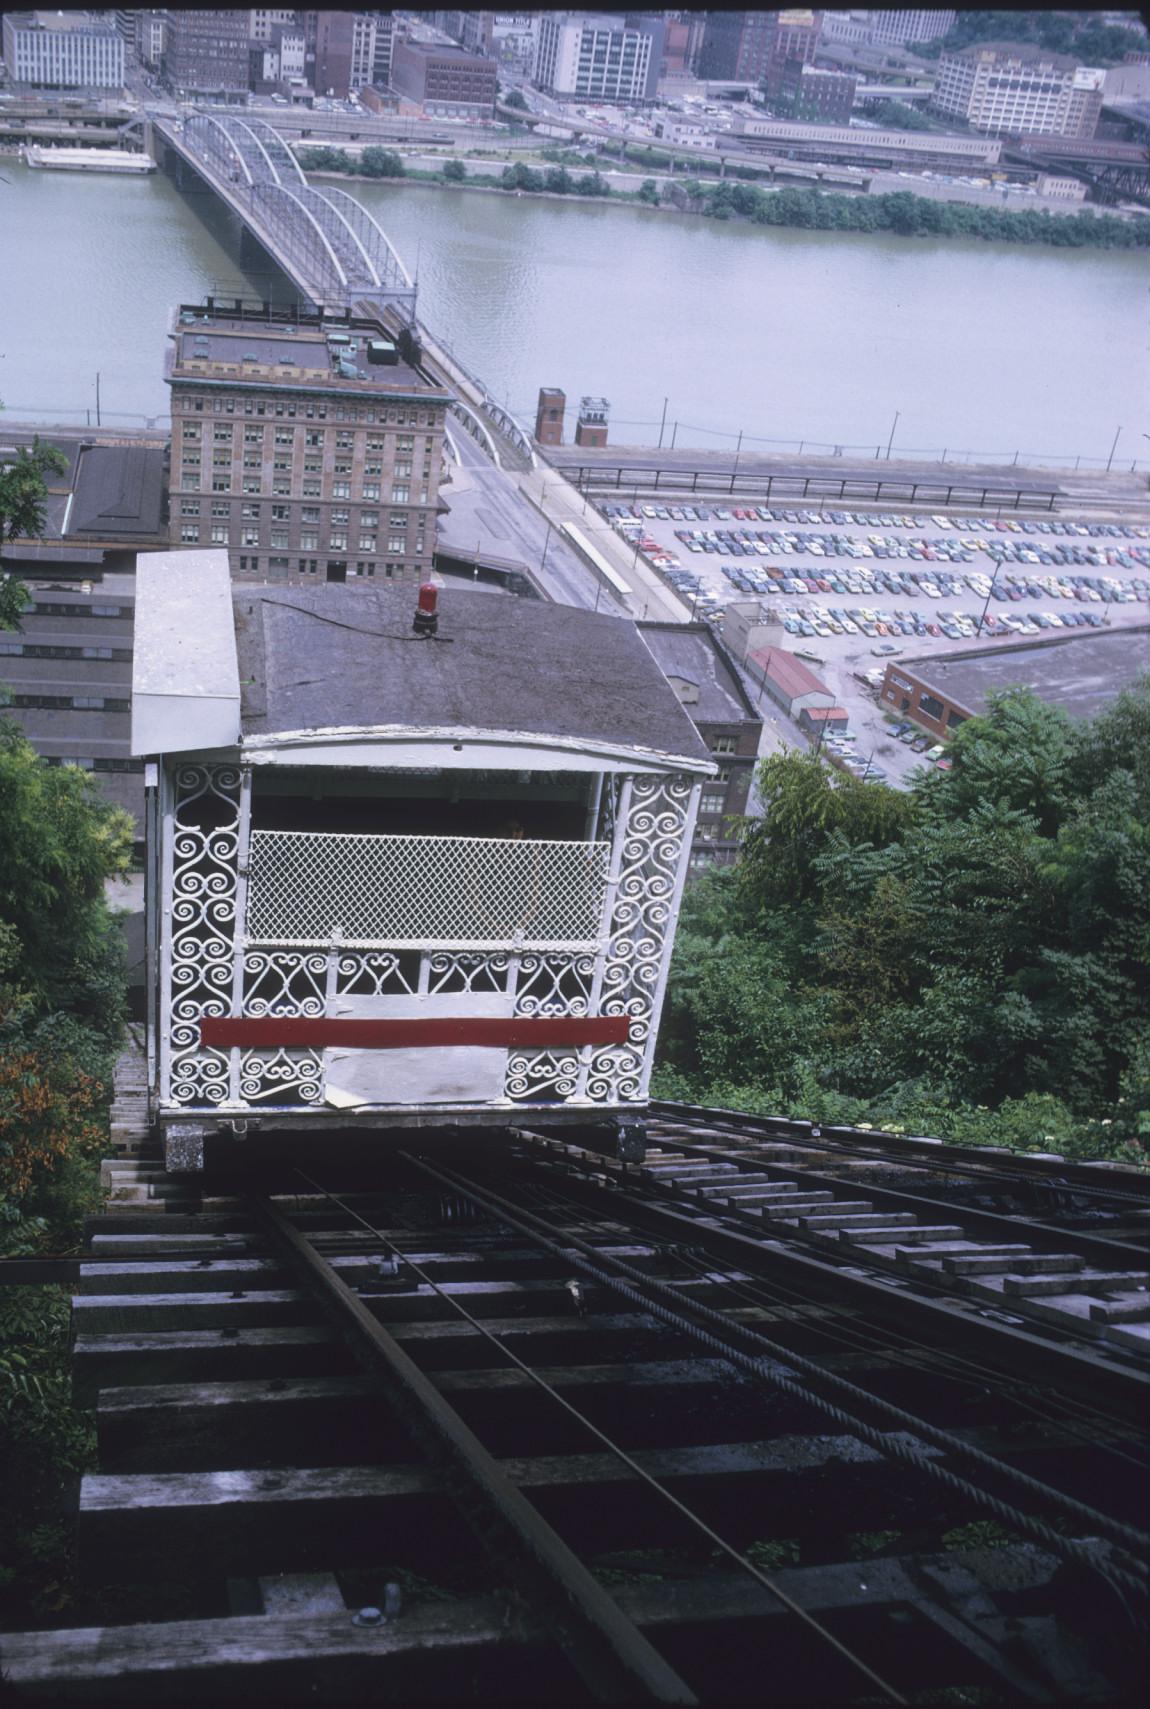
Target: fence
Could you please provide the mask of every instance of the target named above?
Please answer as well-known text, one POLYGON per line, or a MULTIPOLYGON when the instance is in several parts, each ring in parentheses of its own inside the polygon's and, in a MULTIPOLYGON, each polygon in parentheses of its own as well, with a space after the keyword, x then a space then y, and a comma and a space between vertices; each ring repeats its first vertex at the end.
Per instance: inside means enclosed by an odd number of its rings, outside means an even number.
MULTIPOLYGON (((663 449, 663 439, 667 436, 667 449, 675 450, 678 432, 697 434, 735 449, 736 455, 755 447, 769 448, 770 454, 787 453, 838 456, 872 460, 907 460, 948 464, 997 464, 1003 467, 1044 468, 1065 468, 1072 471, 1098 469, 1134 473, 1150 469, 1150 459, 1116 458, 1117 439, 1108 457, 1079 454, 1037 453, 1020 449, 1012 451, 983 451, 950 446, 927 448, 889 445, 872 441, 864 443, 826 442, 805 438, 778 439, 711 429, 680 421, 652 420, 633 420, 611 417, 611 427, 652 430, 652 441, 657 434, 657 449, 663 449)), ((690 449, 706 449, 698 441, 689 441, 690 449)))
POLYGON ((621 465, 565 467, 564 474, 582 492, 607 490, 711 496, 746 497, 756 502, 775 497, 830 497, 845 500, 927 503, 1015 509, 1030 508, 1053 511, 1060 494, 1057 490, 988 485, 978 482, 963 484, 924 480, 894 475, 869 480, 856 476, 839 478, 823 473, 807 476, 621 465))

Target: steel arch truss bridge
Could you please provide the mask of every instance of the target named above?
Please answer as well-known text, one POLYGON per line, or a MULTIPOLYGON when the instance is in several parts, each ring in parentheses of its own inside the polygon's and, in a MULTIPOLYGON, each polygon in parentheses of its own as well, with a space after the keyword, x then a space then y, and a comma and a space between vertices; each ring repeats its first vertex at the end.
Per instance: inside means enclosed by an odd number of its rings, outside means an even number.
POLYGON ((293 153, 264 120, 200 113, 188 119, 181 139, 189 158, 203 162, 241 209, 248 208, 274 240, 274 255, 296 276, 305 281, 318 304, 347 310, 360 301, 397 308, 409 323, 414 322, 416 289, 382 228, 354 198, 339 189, 319 190, 309 184, 293 153))

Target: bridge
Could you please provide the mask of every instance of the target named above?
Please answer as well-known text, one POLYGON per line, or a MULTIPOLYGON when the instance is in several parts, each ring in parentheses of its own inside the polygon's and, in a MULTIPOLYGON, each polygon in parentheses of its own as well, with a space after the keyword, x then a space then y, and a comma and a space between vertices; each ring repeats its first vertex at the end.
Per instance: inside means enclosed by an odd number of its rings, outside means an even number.
POLYGON ((381 227, 360 203, 340 189, 310 186, 292 151, 268 124, 254 117, 195 113, 184 121, 149 115, 152 131, 228 205, 295 284, 303 301, 327 309, 374 313, 382 319, 388 309, 409 327, 415 324, 416 287, 381 227))
POLYGON ((1036 170, 1071 175, 1088 184, 1098 204, 1113 206, 1125 201, 1150 208, 1150 151, 1144 143, 1118 143, 1042 137, 1031 141, 1023 138, 1004 140, 1003 159, 1024 163, 1036 170))

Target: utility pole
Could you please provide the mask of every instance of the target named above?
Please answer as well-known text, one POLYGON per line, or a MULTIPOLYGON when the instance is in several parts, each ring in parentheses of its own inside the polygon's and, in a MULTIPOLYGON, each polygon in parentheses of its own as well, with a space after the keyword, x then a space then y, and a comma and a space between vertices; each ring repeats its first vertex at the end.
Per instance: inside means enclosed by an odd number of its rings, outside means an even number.
POLYGON ((886 460, 890 459, 894 436, 900 416, 900 412, 896 410, 888 442, 886 453, 886 460))
POLYGON ((1116 431, 1113 442, 1107 462, 1106 471, 1110 472, 1122 427, 1120 425, 1116 431))
POLYGON ((664 397, 662 416, 660 427, 658 444, 658 448, 662 448, 663 439, 668 403, 668 398, 664 397))
POLYGON ((997 581, 997 578, 1002 566, 1002 557, 994 558, 995 567, 991 582, 977 628, 977 635, 981 638, 984 622, 986 617, 990 599, 997 581))
POLYGON ((97 370, 96 377, 96 404, 97 424, 98 428, 101 424, 100 385, 100 374, 97 370))

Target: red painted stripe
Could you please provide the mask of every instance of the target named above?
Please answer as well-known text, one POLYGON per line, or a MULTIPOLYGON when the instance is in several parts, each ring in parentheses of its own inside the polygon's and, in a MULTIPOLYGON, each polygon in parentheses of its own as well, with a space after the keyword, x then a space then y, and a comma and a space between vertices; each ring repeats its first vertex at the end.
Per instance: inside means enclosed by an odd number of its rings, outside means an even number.
POLYGON ((630 1023, 627 1016, 520 1018, 437 1018, 393 1020, 272 1017, 258 1019, 208 1016, 201 1019, 201 1046, 215 1048, 246 1047, 308 1047, 335 1046, 380 1049, 420 1046, 457 1046, 530 1047, 621 1044, 629 1041, 630 1023))

